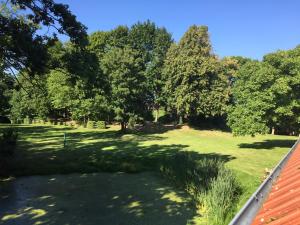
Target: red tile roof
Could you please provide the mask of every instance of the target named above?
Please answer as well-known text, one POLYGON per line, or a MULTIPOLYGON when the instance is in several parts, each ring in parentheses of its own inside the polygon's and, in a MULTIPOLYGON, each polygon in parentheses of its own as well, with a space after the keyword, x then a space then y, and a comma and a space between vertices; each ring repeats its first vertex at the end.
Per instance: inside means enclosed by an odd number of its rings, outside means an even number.
POLYGON ((253 225, 266 225, 264 224, 273 225, 300 225, 300 144, 298 144, 295 150, 287 162, 277 180, 274 184, 271 191, 269 195, 266 199, 262 207, 256 216, 252 224, 253 225))

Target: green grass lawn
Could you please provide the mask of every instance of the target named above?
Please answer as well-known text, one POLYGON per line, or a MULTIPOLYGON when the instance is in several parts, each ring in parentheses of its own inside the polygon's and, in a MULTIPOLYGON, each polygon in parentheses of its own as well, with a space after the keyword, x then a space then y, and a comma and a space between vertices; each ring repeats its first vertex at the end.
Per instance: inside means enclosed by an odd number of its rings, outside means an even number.
MULTIPOLYGON (((258 186, 262 180, 265 168, 273 168, 296 141, 297 137, 270 135, 251 137, 233 137, 230 133, 218 131, 199 130, 191 129, 176 129, 154 134, 130 134, 122 135, 116 130, 119 128, 113 127, 105 130, 101 130, 81 128, 76 129, 62 126, 40 126, 36 125, 24 126, 18 126, 20 137, 18 142, 15 156, 5 162, 9 170, 0 172, 13 176, 45 174, 58 174, 80 172, 84 173, 89 172, 105 171, 110 172, 117 171, 136 172, 154 170, 158 167, 160 161, 173 155, 181 151, 189 151, 195 157, 209 156, 217 158, 224 161, 228 167, 234 170, 244 188, 244 193, 239 204, 242 205, 258 186), (64 131, 67 136, 67 145, 64 149, 63 144, 64 131)), ((5 125, 0 125, 0 129, 5 127, 5 125)))

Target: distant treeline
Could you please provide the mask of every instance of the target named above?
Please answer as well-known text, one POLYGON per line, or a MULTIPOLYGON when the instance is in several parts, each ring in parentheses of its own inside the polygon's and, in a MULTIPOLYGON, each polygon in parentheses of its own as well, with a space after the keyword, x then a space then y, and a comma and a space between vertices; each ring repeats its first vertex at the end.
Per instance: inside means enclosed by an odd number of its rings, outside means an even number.
POLYGON ((189 28, 178 43, 174 42, 170 33, 164 27, 158 27, 151 21, 137 23, 130 27, 120 26, 110 31, 100 31, 90 34, 84 47, 80 47, 72 42, 63 43, 57 40, 47 46, 46 55, 43 59, 43 66, 36 71, 29 70, 25 67, 17 70, 16 80, 8 69, 1 71, 0 114, 9 118, 14 121, 30 118, 75 120, 86 124, 90 120, 95 121, 120 122, 122 130, 126 129, 129 120, 138 122, 158 120, 157 113, 161 109, 165 109, 168 118, 179 123, 189 122, 196 126, 200 126, 204 124, 227 124, 236 135, 254 135, 260 133, 268 133, 272 131, 279 134, 299 134, 300 124, 300 47, 286 51, 279 51, 264 56, 262 61, 254 60, 237 56, 225 57, 221 59, 213 53, 207 26, 194 25, 189 28))

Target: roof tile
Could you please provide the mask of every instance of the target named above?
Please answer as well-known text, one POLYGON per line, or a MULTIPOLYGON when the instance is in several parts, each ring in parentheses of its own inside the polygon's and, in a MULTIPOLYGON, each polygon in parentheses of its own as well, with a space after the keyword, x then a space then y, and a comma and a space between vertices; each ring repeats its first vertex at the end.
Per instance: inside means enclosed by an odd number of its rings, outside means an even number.
POLYGON ((262 207, 256 216, 252 225, 266 225, 264 224, 273 225, 300 225, 300 145, 298 145, 280 174, 279 177, 273 186, 271 191, 269 195, 266 199, 262 207))

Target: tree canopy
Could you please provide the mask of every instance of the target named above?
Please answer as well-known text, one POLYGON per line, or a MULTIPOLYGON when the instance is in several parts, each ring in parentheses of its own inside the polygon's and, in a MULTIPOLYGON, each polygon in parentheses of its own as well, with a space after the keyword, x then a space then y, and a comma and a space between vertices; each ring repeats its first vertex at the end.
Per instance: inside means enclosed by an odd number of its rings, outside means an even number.
POLYGON ((168 105, 176 110, 177 114, 183 116, 189 116, 197 114, 203 115, 207 117, 222 114, 225 112, 226 104, 228 100, 227 79, 225 75, 222 72, 221 64, 217 58, 212 52, 207 26, 191 26, 187 32, 184 35, 178 44, 173 44, 168 51, 165 63, 164 72, 166 79, 165 91, 168 96, 168 105))
POLYGON ((13 74, 15 69, 16 71, 25 70, 32 75, 37 72, 42 73, 48 58, 47 53, 47 47, 57 40, 57 34, 64 34, 70 36, 70 41, 79 46, 85 46, 87 43, 86 27, 76 20, 76 18, 70 11, 67 5, 56 3, 52 0, 10 0, 1 4, 0 9, 0 58, 3 63, 3 70, 9 70, 13 74), (43 35, 42 32, 38 32, 40 28, 44 28, 45 31, 43 35), (48 35, 51 29, 52 34, 48 35))
POLYGON ((235 135, 253 135, 273 131, 273 133, 298 134, 300 126, 300 47, 285 51, 279 51, 265 55, 262 61, 236 56, 228 56, 221 59, 213 52, 208 27, 192 25, 178 42, 174 42, 170 33, 163 27, 159 27, 151 21, 138 22, 130 26, 120 26, 108 31, 97 31, 87 36, 85 26, 79 22, 66 5, 49 0, 9 0, 0 5, 0 116, 6 116, 15 121, 21 121, 25 118, 41 118, 47 120, 75 120, 85 125, 89 120, 104 120, 108 122, 120 122, 122 130, 135 121, 143 122, 147 120, 158 122, 158 111, 164 109, 166 116, 180 122, 185 121, 198 125, 205 120, 210 121, 214 120, 228 125, 235 135), (63 43, 57 39, 60 34, 69 36, 69 40, 63 43), (156 111, 155 120, 151 114, 156 111))

